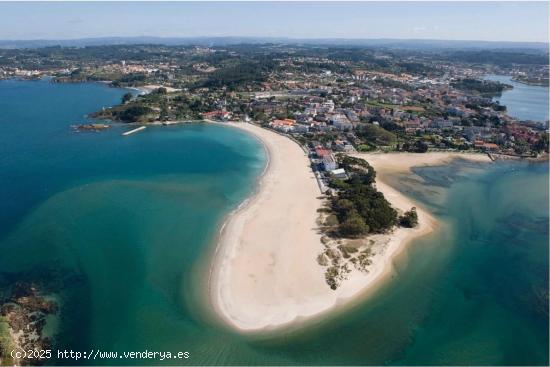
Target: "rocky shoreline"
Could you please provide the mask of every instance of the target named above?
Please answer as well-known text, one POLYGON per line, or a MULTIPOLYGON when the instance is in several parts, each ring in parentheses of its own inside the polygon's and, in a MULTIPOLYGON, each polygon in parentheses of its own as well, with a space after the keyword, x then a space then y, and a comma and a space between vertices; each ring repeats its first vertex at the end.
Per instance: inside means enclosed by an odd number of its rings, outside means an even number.
POLYGON ((24 357, 18 358, 11 355, 11 350, 40 350, 51 349, 53 341, 50 337, 44 335, 44 329, 46 325, 48 316, 57 314, 59 310, 59 304, 53 299, 51 294, 47 294, 43 292, 38 284, 30 282, 17 282, 0 300, 0 323, 4 323, 3 333, 9 333, 0 337, 0 365, 36 365, 42 363, 39 359, 28 357, 24 357))

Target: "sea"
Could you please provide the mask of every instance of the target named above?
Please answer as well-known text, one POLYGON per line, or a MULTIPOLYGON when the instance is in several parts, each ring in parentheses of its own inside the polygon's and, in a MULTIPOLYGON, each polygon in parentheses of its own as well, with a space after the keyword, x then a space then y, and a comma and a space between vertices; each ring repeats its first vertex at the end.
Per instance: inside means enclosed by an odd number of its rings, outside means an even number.
POLYGON ((542 86, 530 85, 512 80, 512 76, 490 74, 486 76, 486 79, 500 82, 506 84, 510 85, 514 88, 503 91, 501 95, 492 99, 507 107, 507 111, 510 116, 523 120, 530 120, 544 123, 549 120, 550 106, 549 108, 550 98, 550 91, 549 87, 542 86))
POLYGON ((41 362, 50 365, 508 365, 548 365, 549 179, 548 164, 523 162, 470 163, 458 160, 446 166, 415 169, 414 174, 389 176, 390 183, 410 195, 441 221, 437 231, 413 242, 395 262, 394 276, 367 298, 340 311, 319 318, 299 328, 256 335, 242 335, 227 328, 212 315, 205 289, 208 283, 208 264, 224 217, 250 195, 267 161, 262 144, 247 133, 228 127, 201 123, 153 127, 129 136, 120 135, 131 127, 116 125, 103 132, 75 132, 70 125, 90 122, 86 114, 118 103, 125 91, 97 83, 57 84, 50 81, 0 80, 0 292, 14 283, 39 281, 53 292, 60 305, 60 313, 48 328, 54 337, 54 351, 117 352, 116 357, 74 360, 55 356, 41 362), (189 353, 189 358, 127 358, 123 352, 189 353))

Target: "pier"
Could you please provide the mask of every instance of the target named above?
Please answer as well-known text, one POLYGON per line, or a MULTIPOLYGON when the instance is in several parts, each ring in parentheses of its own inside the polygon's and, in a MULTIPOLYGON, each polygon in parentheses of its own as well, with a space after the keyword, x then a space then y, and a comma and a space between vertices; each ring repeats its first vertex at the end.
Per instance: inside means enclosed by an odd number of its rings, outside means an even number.
POLYGON ((125 132, 121 135, 126 136, 127 136, 143 130, 146 129, 146 126, 140 126, 140 127, 133 129, 129 131, 125 132))

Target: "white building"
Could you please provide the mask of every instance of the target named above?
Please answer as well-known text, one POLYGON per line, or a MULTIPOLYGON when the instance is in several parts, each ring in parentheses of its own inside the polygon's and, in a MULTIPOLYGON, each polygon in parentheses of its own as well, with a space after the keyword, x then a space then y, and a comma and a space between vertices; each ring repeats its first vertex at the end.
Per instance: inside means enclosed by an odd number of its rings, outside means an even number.
POLYGON ((338 168, 340 169, 335 169, 330 171, 330 172, 335 178, 340 179, 348 179, 348 177, 344 169, 342 168, 338 168))
POLYGON ((325 111, 328 112, 333 112, 335 107, 334 102, 332 100, 328 100, 324 102, 323 102, 322 106, 325 111))
POLYGON ((331 154, 323 157, 322 162, 323 169, 326 171, 332 171, 337 169, 337 164, 335 159, 333 155, 331 154))

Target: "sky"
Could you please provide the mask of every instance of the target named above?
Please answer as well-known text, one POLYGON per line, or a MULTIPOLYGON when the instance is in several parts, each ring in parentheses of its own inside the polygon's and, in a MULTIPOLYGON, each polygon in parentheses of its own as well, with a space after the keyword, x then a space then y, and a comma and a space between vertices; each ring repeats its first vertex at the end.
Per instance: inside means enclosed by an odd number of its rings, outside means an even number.
POLYGON ((549 25, 549 2, 329 2, 69 2, 0 2, 0 40, 48 39, 70 39, 120 36, 199 37, 233 36, 264 37, 377 39, 382 38, 408 39, 477 40, 489 41, 548 42, 549 25))

